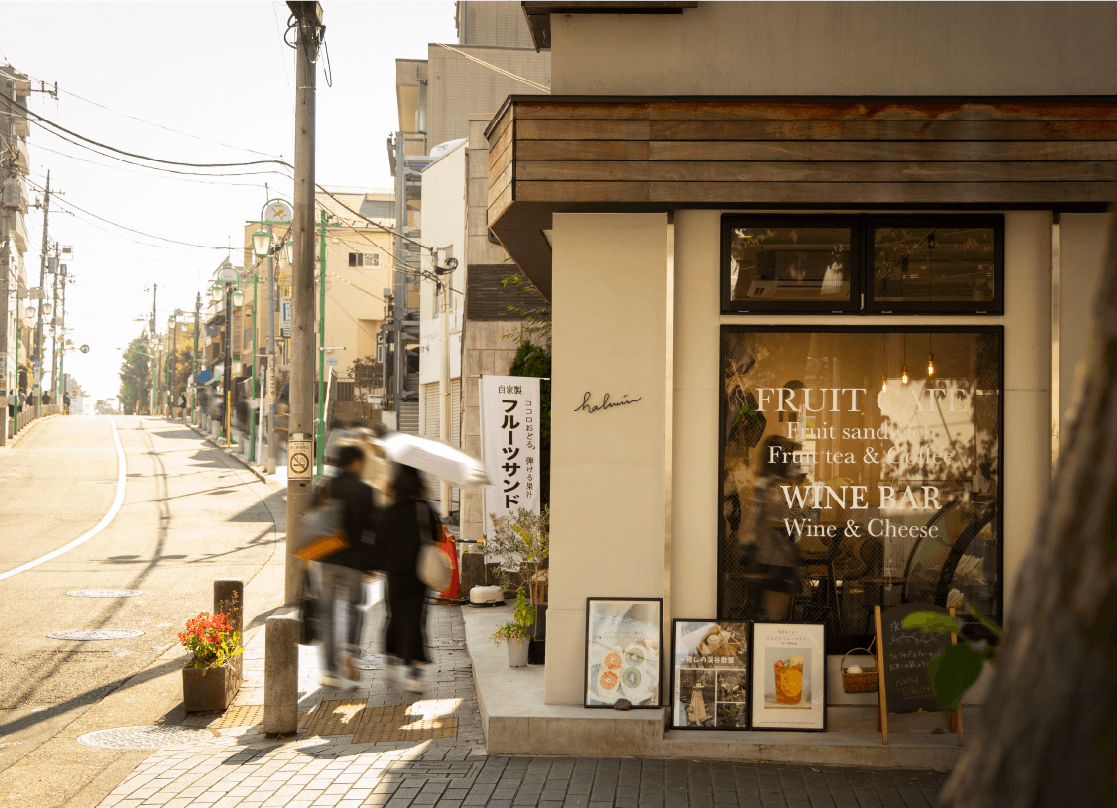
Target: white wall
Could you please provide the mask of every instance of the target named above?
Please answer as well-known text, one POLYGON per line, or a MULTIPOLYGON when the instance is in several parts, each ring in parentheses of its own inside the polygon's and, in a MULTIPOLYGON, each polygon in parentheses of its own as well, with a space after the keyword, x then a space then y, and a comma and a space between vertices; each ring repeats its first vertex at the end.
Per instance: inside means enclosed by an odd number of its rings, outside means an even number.
MULTIPOLYGON (((552 545, 546 702, 581 703, 585 602, 587 596, 663 596, 664 535, 663 429, 666 398, 666 216, 659 214, 556 214, 554 234, 554 351, 552 475, 552 545), (574 411, 588 389, 597 403, 604 392, 644 399, 635 405, 593 414, 574 411)), ((879 315, 862 317, 728 316, 719 314, 720 220, 723 211, 687 210, 675 214, 673 389, 672 548, 670 616, 715 615, 717 594, 719 346, 721 324, 805 325, 813 322, 856 326, 911 325, 912 318, 879 315)), ((1050 212, 1005 213, 1005 316, 919 317, 923 325, 1003 325, 1005 341, 1004 438, 1004 581, 1006 609, 1010 604, 1016 571, 1030 543, 1049 480, 1050 378, 1050 212)))
POLYGON ((661 597, 664 565, 664 420, 666 353, 666 214, 555 214, 554 223, 553 347, 550 584, 548 611, 548 663, 545 670, 545 702, 582 704, 586 597, 593 596, 661 597), (626 395, 637 403, 595 413, 575 412, 587 390, 598 404, 607 391, 614 402, 626 395))
POLYGON ((1093 314, 1097 285, 1106 259, 1110 218, 1107 213, 1092 214, 1062 214, 1060 225, 1061 267, 1060 276, 1060 355, 1059 375, 1060 429, 1064 435, 1069 422, 1070 409, 1075 399, 1077 385, 1087 372, 1086 361, 1094 345, 1095 324, 1093 314))
POLYGON ((552 94, 653 95, 846 95, 850 96, 1114 94, 1117 90, 1117 7, 1112 3, 937 2, 811 3, 773 2, 703 2, 679 15, 552 15, 552 94))

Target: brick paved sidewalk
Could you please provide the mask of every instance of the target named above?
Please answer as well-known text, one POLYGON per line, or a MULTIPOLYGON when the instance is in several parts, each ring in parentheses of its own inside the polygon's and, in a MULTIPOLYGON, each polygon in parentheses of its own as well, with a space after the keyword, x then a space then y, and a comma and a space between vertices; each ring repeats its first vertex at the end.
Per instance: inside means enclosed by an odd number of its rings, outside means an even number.
POLYGON ((424 692, 416 697, 392 681, 379 649, 385 608, 381 601, 369 609, 365 665, 360 686, 355 692, 319 688, 316 649, 300 648, 300 732, 285 740, 268 739, 259 732, 263 669, 263 629, 254 630, 246 640, 245 683, 232 709, 223 716, 191 716, 186 724, 212 728, 214 740, 152 752, 101 804, 102 808, 205 806, 259 808, 326 806, 351 808, 721 808, 763 806, 857 808, 876 806, 932 807, 946 774, 926 771, 878 771, 740 762, 605 758, 527 758, 486 756, 460 608, 432 606, 428 615, 428 644, 432 662, 423 672, 424 692))

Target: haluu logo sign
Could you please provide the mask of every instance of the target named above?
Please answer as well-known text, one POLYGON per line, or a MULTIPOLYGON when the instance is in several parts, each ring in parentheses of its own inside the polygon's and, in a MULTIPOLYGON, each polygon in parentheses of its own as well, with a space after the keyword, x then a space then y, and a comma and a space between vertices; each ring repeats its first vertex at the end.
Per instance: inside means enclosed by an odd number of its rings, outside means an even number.
POLYGON ((582 402, 574 411, 577 412, 584 411, 591 413, 636 403, 642 400, 642 397, 633 399, 629 399, 627 394, 622 395, 621 399, 616 401, 610 400, 610 393, 605 393, 600 404, 593 405, 591 402, 592 393, 588 390, 584 395, 582 402))

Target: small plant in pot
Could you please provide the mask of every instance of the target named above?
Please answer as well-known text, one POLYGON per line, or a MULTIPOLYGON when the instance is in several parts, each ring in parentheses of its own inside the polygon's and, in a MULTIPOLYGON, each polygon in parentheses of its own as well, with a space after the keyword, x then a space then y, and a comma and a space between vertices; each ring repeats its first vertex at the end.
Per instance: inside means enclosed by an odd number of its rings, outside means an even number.
POLYGON ((230 662, 245 649, 240 643, 240 636, 224 612, 212 616, 206 611, 187 622, 185 631, 178 634, 180 643, 193 654, 183 667, 184 711, 189 712, 203 712, 225 710, 231 702, 239 687, 239 668, 230 662))
POLYGON ((522 589, 517 591, 516 601, 513 612, 513 619, 498 627, 492 636, 494 644, 498 645, 503 641, 508 643, 509 667, 525 667, 528 663, 528 643, 530 636, 530 629, 535 621, 535 608, 527 600, 522 589))
POLYGON ((549 510, 544 506, 538 514, 522 507, 501 516, 491 514, 493 533, 485 537, 484 550, 486 556, 498 562, 497 578, 506 591, 527 591, 530 604, 535 610, 529 636, 533 644, 541 647, 545 637, 546 585, 549 549, 549 510))

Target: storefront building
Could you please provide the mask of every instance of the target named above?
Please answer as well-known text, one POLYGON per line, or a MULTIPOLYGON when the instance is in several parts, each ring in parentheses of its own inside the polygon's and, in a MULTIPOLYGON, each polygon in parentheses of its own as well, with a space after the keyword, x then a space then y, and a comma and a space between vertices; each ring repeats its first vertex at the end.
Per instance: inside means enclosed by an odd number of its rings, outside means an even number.
POLYGON ((791 619, 825 624, 829 703, 875 705, 875 697, 843 695, 836 669, 842 653, 869 641, 873 605, 970 602, 1001 621, 1047 489, 1077 366, 1090 344, 1091 292, 1104 258, 1108 205, 1117 181, 1117 12, 1113 4, 938 4, 629 3, 623 15, 601 2, 587 8, 524 2, 536 44, 552 48, 552 96, 511 97, 490 125, 490 228, 550 302, 553 310, 552 531, 545 702, 583 704, 587 597, 662 598, 665 639, 673 618, 749 619, 754 615, 739 552, 766 466, 787 460, 778 495, 802 561, 803 588, 790 604, 791 619), (791 459, 763 450, 773 434, 799 444, 791 459))

